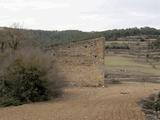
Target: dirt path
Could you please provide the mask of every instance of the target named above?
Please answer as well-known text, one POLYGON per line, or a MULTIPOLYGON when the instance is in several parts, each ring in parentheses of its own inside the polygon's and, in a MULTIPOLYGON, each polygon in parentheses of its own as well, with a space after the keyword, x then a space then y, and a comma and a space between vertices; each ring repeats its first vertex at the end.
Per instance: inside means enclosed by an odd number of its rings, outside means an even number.
POLYGON ((136 103, 138 100, 152 93, 154 93, 160 90, 160 84, 140 83, 123 83, 125 84, 110 86, 106 88, 74 88, 65 90, 65 94, 64 97, 56 100, 44 103, 39 103, 24 105, 17 107, 0 108, 0 120, 144 120, 144 115, 141 111, 140 108, 136 103))

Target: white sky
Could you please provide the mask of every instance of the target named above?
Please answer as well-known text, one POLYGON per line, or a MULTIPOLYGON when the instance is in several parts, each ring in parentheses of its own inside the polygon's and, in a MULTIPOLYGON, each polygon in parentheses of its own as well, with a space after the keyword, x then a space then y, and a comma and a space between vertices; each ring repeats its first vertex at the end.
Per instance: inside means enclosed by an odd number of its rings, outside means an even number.
POLYGON ((160 28, 160 0, 0 0, 0 26, 9 26, 14 23, 17 22, 21 24, 26 28, 33 29, 56 30, 76 29, 86 31, 100 31, 109 29, 120 28, 137 27, 148 26, 158 28, 160 28))

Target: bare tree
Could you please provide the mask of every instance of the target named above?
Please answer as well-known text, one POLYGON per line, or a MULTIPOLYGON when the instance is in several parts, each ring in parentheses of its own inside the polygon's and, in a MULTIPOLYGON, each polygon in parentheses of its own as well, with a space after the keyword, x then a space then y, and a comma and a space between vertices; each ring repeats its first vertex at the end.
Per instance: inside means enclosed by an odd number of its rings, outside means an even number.
POLYGON ((0 33, 1 38, 0 36, 0 51, 3 52, 5 48, 5 33, 6 32, 2 31, 0 33))
POLYGON ((5 43, 2 41, 1 40, 0 45, 1 52, 3 52, 5 47, 5 43))
POLYGON ((24 34, 22 28, 22 27, 19 23, 15 23, 10 27, 12 28, 8 28, 7 33, 9 39, 8 40, 8 44, 9 48, 14 49, 12 50, 16 50, 19 46, 21 42, 25 39, 24 34))

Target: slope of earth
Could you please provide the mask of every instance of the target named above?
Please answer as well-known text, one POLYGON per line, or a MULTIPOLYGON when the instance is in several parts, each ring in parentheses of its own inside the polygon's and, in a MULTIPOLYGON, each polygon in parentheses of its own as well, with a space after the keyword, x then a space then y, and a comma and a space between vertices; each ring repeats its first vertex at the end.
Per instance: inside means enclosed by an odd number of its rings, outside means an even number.
POLYGON ((140 99, 145 97, 160 90, 160 84, 147 83, 143 83, 129 82, 131 83, 116 84, 118 85, 109 86, 105 88, 69 88, 65 90, 65 95, 60 98, 56 100, 48 102, 42 103, 28 104, 16 107, 0 108, 0 120, 143 120, 145 119, 144 114, 141 110, 141 109, 137 104, 137 103, 140 99))

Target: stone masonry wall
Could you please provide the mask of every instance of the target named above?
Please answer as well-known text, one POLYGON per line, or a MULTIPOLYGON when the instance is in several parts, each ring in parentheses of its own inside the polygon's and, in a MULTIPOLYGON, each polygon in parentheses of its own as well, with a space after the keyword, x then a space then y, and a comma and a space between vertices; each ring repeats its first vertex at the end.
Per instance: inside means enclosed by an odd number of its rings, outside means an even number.
POLYGON ((96 38, 98 39, 85 40, 83 41, 73 42, 66 44, 55 45, 50 48, 49 49, 49 50, 54 57, 54 60, 58 68, 60 74, 64 76, 65 80, 71 84, 69 85, 84 86, 99 86, 104 84, 104 69, 103 71, 104 63, 104 51, 105 39, 103 38, 96 38))

